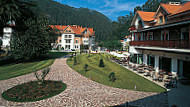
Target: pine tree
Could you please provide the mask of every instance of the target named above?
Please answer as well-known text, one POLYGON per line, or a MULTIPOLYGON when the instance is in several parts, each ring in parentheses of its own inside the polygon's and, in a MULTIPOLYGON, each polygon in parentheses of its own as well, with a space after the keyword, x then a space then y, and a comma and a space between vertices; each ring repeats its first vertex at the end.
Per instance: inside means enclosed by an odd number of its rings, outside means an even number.
POLYGON ((77 60, 75 56, 74 58, 74 65, 78 64, 77 63, 77 60))
POLYGON ((104 67, 104 63, 102 57, 100 60, 99 67, 104 67))

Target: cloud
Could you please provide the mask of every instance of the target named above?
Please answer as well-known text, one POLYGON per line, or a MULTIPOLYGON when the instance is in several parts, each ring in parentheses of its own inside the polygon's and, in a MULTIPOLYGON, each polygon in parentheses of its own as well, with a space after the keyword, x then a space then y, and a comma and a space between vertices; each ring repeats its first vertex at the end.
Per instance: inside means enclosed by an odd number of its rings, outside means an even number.
POLYGON ((118 13, 128 11, 126 12, 133 11, 136 6, 140 6, 144 4, 142 3, 137 3, 133 1, 131 2, 132 1, 122 0, 103 0, 104 4, 97 9, 95 10, 99 10, 97 11, 104 13, 105 15, 114 17, 118 16, 118 13))
POLYGON ((115 11, 133 11, 134 8, 139 5, 142 5, 143 3, 130 2, 118 0, 104 0, 105 5, 99 7, 103 9, 104 8, 110 8, 114 10, 115 11))

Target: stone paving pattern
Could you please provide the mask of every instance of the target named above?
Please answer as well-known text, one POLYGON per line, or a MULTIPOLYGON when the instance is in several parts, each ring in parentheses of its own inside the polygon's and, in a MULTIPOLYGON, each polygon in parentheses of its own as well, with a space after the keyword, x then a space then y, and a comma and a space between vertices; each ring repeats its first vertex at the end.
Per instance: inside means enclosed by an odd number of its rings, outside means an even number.
MULTIPOLYGON (((110 87, 93 81, 81 75, 75 71, 73 70, 66 64, 67 56, 64 57, 56 59, 54 63, 51 67, 51 72, 47 75, 46 79, 52 80, 56 80, 61 81, 67 84, 67 86, 66 90, 61 93, 60 94, 53 97, 38 101, 34 102, 24 102, 24 103, 8 101, 0 97, 0 107, 2 106, 9 107, 32 107, 36 106, 53 107, 61 107, 65 106, 72 107, 85 107, 90 106, 99 107, 106 106, 121 105, 121 106, 126 104, 127 101, 129 105, 131 105, 149 107, 167 107, 168 105, 167 94, 163 93, 161 94, 157 93, 145 92, 122 89, 121 89, 110 87)), ((33 81, 36 80, 36 79, 33 73, 25 75, 5 80, 1 80, 0 83, 0 94, 1 94, 6 90, 12 87, 29 81, 33 81)))

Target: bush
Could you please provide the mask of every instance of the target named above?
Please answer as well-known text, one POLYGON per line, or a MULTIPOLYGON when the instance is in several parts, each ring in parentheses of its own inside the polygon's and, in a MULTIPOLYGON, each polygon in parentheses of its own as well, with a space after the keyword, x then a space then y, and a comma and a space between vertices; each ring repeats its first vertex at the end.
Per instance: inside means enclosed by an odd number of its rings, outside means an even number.
POLYGON ((104 63, 102 57, 100 60, 99 67, 104 67, 104 63))
POLYGON ((85 72, 86 71, 88 70, 88 64, 85 64, 83 68, 85 72))
POLYGON ((116 78, 115 77, 115 73, 113 72, 111 72, 108 77, 109 77, 110 81, 115 82, 116 78))
POLYGON ((75 56, 74 58, 74 65, 78 64, 77 63, 77 60, 75 56))
POLYGON ((37 79, 39 84, 42 84, 43 83, 46 76, 49 72, 50 70, 49 66, 48 68, 43 69, 39 74, 36 70, 35 75, 37 79))

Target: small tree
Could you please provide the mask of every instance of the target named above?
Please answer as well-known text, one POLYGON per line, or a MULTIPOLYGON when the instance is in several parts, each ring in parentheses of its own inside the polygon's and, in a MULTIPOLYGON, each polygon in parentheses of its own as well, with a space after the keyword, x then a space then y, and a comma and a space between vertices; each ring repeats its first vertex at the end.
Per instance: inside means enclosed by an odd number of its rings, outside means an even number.
POLYGON ((108 77, 109 77, 110 81, 115 82, 116 78, 115 77, 115 73, 113 72, 111 72, 108 77))
POLYGON ((42 72, 38 73, 36 70, 35 75, 38 81, 38 84, 42 84, 43 83, 46 76, 49 72, 50 71, 50 67, 46 68, 40 71, 42 72))
POLYGON ((73 51, 72 53, 72 58, 73 56, 73 51))
POLYGON ((77 63, 77 60, 75 56, 74 58, 74 65, 78 64, 77 63))
POLYGON ((83 68, 85 72, 86 71, 88 70, 88 64, 85 64, 83 68))
POLYGON ((99 67, 104 67, 104 63, 102 57, 100 60, 99 67))

